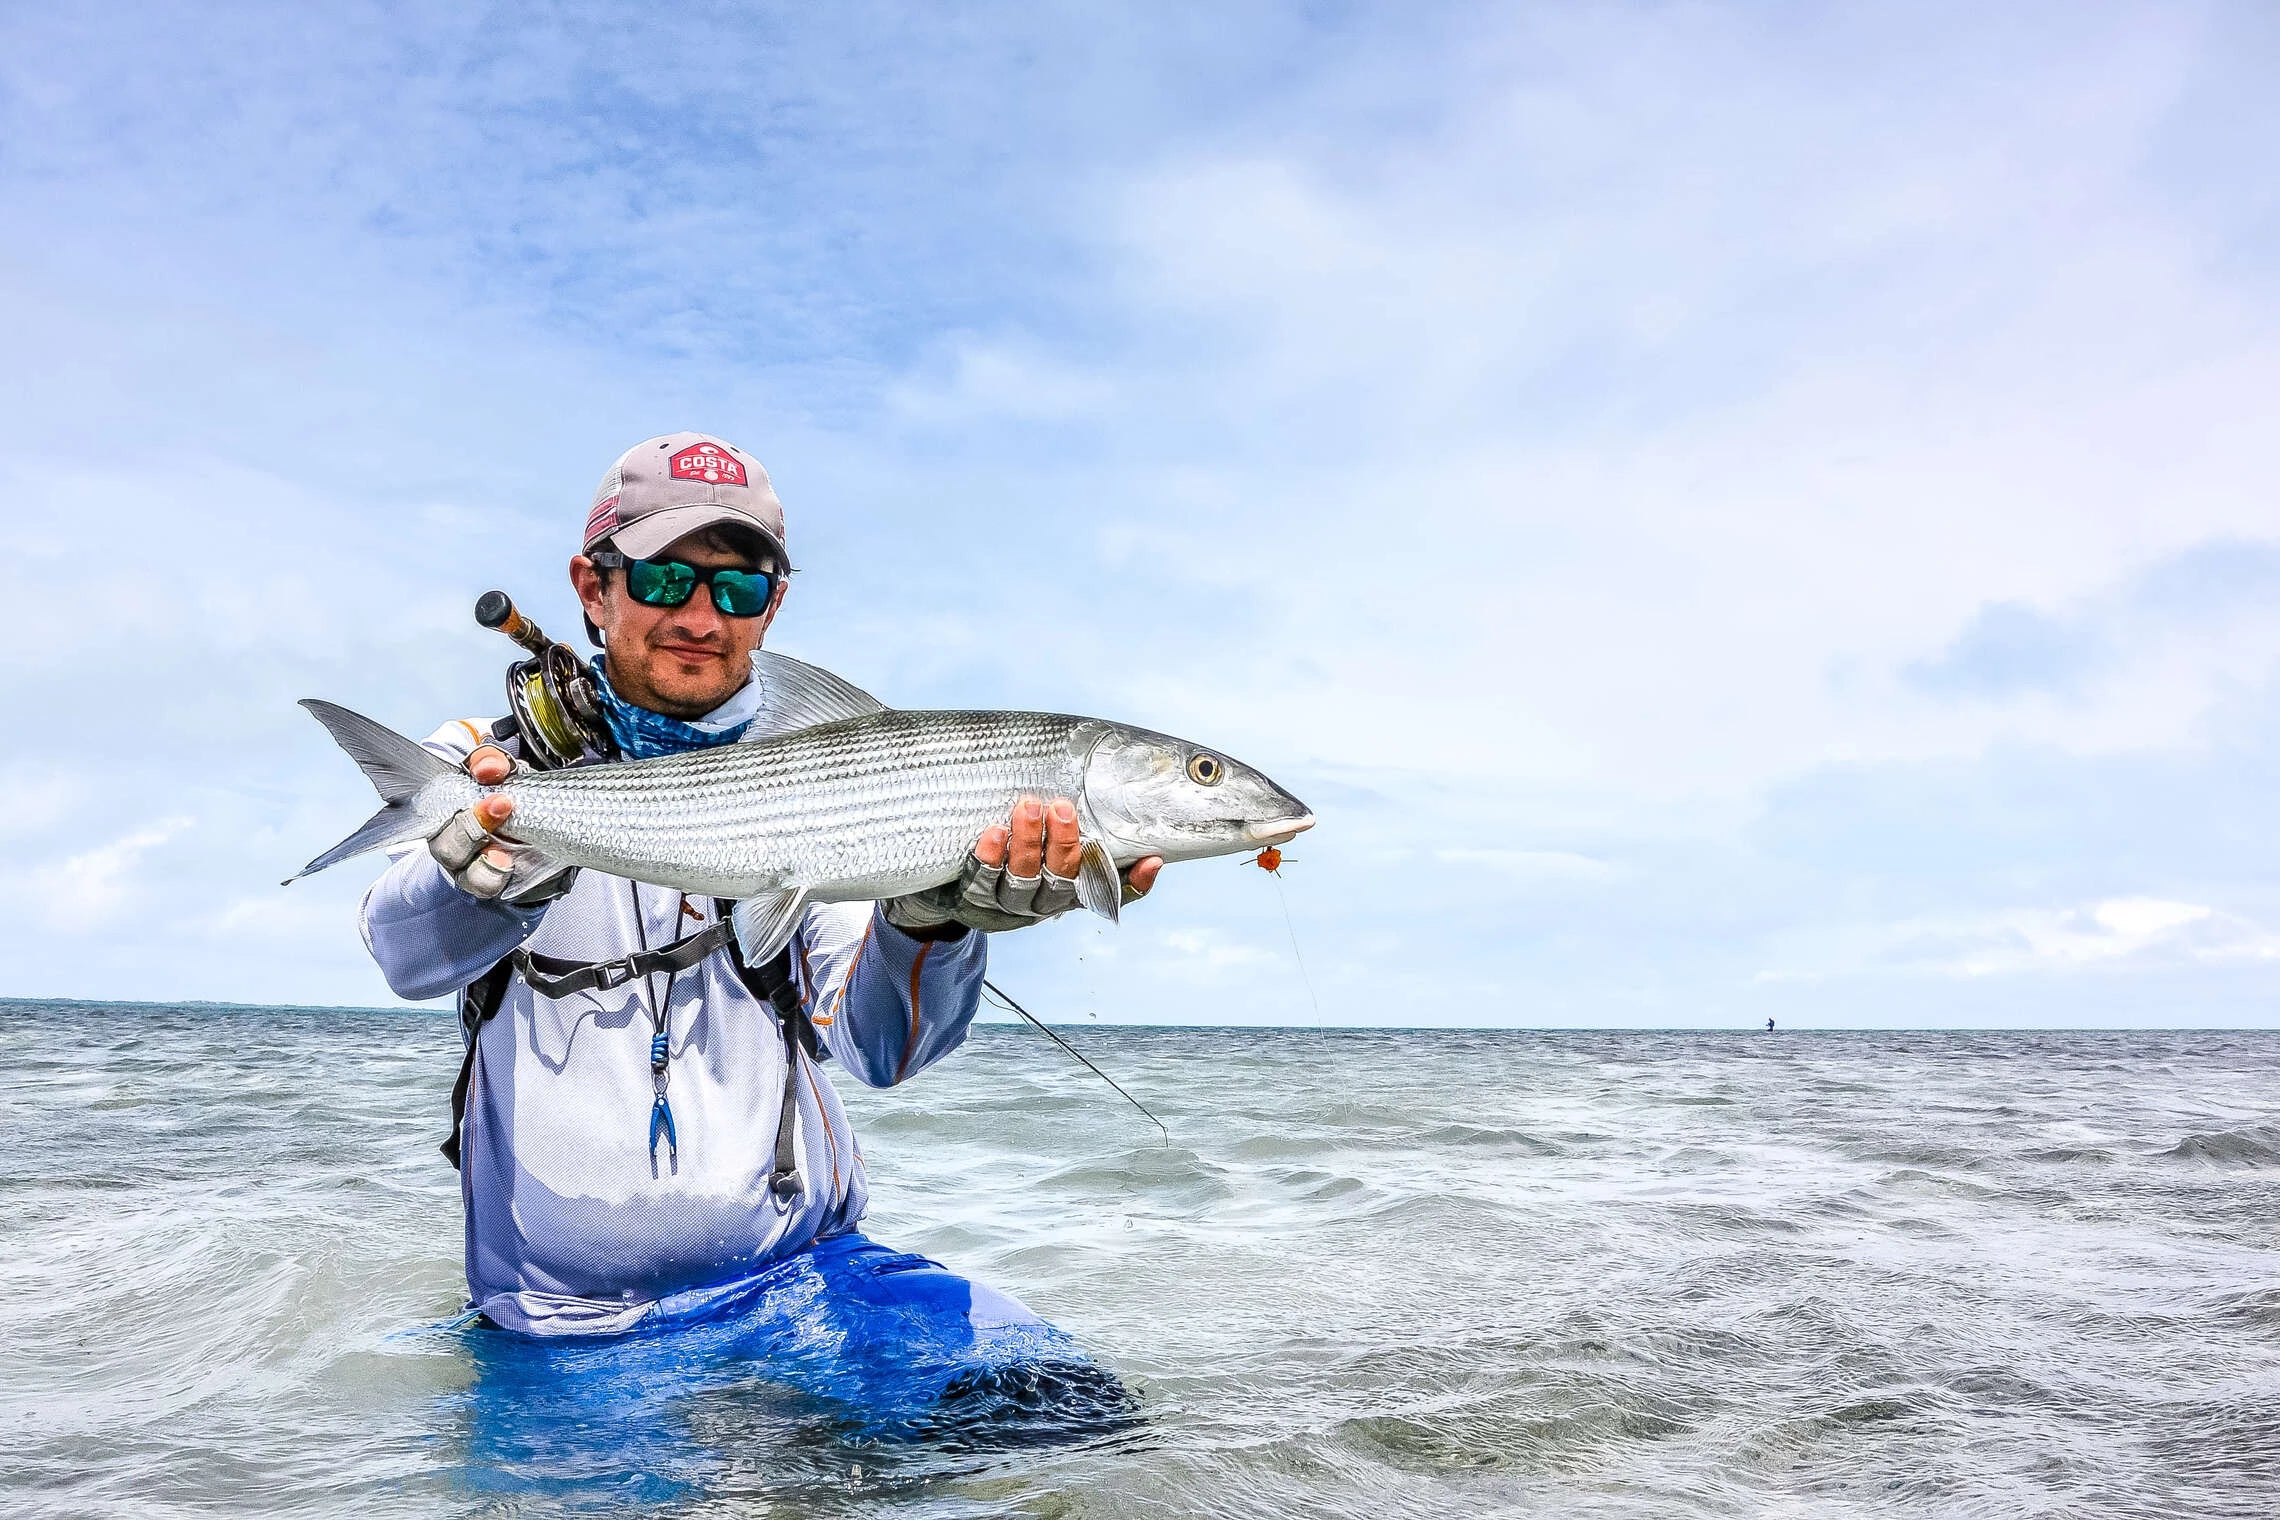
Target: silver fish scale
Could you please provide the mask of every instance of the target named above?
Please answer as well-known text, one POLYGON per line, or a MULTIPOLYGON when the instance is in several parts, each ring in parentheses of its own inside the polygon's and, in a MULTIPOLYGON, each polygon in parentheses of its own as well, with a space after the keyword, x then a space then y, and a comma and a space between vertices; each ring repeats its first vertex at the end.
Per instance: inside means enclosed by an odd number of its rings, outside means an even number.
POLYGON ((792 886, 808 888, 819 900, 864 900, 916 890, 953 877, 983 828, 1002 821, 1021 794, 1079 796, 1086 745, 1077 731, 1113 725, 1061 715, 1005 712, 892 711, 823 725, 776 738, 639 762, 517 777, 501 789, 516 804, 510 834, 557 858, 649 883, 717 896, 748 896, 792 886))

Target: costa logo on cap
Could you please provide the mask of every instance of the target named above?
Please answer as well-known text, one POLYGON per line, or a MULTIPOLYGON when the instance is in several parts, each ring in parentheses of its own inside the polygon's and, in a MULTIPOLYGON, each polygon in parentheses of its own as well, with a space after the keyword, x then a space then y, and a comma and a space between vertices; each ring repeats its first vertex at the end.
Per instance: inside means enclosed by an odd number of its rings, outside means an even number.
POLYGON ((671 478, 746 486, 746 473, 741 462, 720 446, 710 443, 701 443, 685 449, 670 459, 671 478))
POLYGON ((781 565, 787 565, 783 509, 762 464, 717 437, 693 430, 648 438, 622 454, 604 476, 591 501, 584 540, 589 549, 606 537, 629 558, 649 558, 679 539, 717 525, 757 531, 768 541, 781 565))

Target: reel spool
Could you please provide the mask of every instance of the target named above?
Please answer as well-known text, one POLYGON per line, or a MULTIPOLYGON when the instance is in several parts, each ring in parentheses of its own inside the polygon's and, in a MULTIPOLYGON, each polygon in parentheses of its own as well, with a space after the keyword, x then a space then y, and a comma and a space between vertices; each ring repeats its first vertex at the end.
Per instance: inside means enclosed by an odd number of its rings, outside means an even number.
POLYGON ((539 770, 569 767, 596 751, 608 757, 616 753, 595 688, 593 671, 568 648, 548 638, 536 624, 519 612, 502 591, 488 591, 476 602, 475 617, 481 626, 503 633, 532 656, 509 667, 505 680, 511 716, 521 735, 527 761, 539 770))

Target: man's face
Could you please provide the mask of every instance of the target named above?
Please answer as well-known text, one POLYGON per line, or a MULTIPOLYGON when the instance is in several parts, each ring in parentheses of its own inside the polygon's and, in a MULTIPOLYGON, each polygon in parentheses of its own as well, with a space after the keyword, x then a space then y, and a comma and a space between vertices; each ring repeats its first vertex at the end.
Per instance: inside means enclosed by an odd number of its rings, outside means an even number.
MULTIPOLYGON (((780 576, 769 609, 757 617, 726 617, 716 609, 709 585, 699 585, 687 602, 676 608, 647 606, 629 595, 624 571, 599 572, 583 554, 571 561, 571 577, 587 615, 604 632, 610 684, 627 702, 674 717, 692 719, 714 710, 745 685, 750 676, 750 660, 782 602, 786 584, 780 576)), ((769 566, 732 535, 710 528, 677 540, 651 558, 681 561, 702 571, 717 568, 760 569, 769 566)))

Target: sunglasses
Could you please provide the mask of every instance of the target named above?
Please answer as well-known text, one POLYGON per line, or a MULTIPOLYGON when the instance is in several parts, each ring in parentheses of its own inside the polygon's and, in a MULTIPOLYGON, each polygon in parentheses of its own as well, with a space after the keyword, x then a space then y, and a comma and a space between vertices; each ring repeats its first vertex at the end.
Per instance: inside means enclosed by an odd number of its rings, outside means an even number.
POLYGON ((611 550, 590 554, 590 563, 602 571, 624 569, 628 592, 643 605, 673 608, 687 604, 699 585, 710 585, 714 607, 724 616, 742 618, 758 616, 768 609, 777 580, 772 572, 729 568, 702 569, 674 560, 629 559, 611 550))

